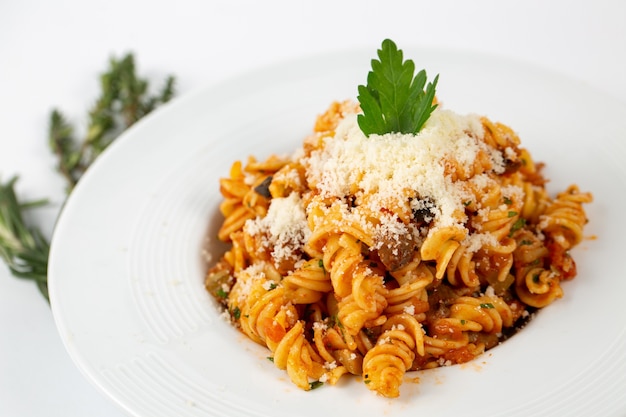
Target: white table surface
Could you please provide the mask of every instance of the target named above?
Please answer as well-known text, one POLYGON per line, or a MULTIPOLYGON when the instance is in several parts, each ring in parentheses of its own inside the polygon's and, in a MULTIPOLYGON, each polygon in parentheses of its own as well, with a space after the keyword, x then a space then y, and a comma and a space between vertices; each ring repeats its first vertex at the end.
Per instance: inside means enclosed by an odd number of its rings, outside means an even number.
MULTIPOLYGON (((377 49, 385 36, 394 39, 400 47, 407 44, 475 50, 517 59, 575 78, 626 102, 626 2, 619 0, 581 0, 380 1, 317 1, 187 0, 169 1, 99 0, 1 0, 0 5, 0 179, 4 181, 16 174, 21 176, 16 189, 23 200, 49 197, 50 207, 35 212, 28 218, 50 237, 64 197, 64 182, 54 170, 55 160, 46 146, 47 122, 51 108, 60 108, 79 129, 84 126, 86 111, 98 93, 97 75, 106 67, 108 58, 134 51, 141 76, 147 77, 157 86, 169 73, 177 76, 178 97, 206 85, 283 59, 356 46, 377 49)), ((124 414, 85 379, 71 361, 56 330, 51 311, 33 283, 14 279, 0 262, 0 416, 101 416, 116 417, 124 414)))

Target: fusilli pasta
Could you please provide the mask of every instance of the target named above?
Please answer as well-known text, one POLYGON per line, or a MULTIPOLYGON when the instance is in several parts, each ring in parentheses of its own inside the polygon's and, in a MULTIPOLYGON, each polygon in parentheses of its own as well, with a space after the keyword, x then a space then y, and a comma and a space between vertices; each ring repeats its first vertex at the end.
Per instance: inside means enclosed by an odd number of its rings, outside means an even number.
POLYGON ((205 287, 227 309, 230 320, 250 339, 268 348, 277 367, 286 371, 293 383, 306 391, 322 382, 334 384, 345 374, 360 375, 366 387, 386 397, 397 397, 407 372, 466 362, 502 342, 517 330, 537 308, 544 307, 564 294, 560 283, 577 275, 570 250, 581 242, 587 220, 583 205, 592 201, 592 196, 573 185, 551 199, 546 190, 541 164, 536 164, 511 128, 474 115, 462 116, 438 107, 418 135, 375 135, 365 138, 356 127, 357 104, 349 101, 334 103, 317 120, 313 133, 305 139, 302 148, 291 157, 272 156, 265 161, 234 162, 229 176, 220 180, 224 221, 217 237, 232 246, 207 273, 205 287))

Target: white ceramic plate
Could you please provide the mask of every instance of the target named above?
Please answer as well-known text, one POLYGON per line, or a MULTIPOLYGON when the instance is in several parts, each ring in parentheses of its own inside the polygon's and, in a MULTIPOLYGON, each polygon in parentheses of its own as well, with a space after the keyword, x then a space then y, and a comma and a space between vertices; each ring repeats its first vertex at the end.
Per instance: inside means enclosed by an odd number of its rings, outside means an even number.
POLYGON ((520 63, 471 53, 403 47, 406 56, 428 71, 430 77, 440 73, 438 96, 445 106, 461 113, 476 112, 514 127, 537 160, 547 162, 548 188, 555 193, 573 182, 594 193, 595 202, 588 206, 589 225, 584 233, 598 238, 585 240, 573 253, 578 265, 579 277, 564 284, 565 296, 541 312, 520 334, 471 363, 414 374, 420 382, 403 384, 400 398, 391 400, 378 397, 357 381, 347 377, 337 387, 325 386, 309 392, 299 391, 266 357, 268 352, 243 337, 220 318, 217 308, 203 288, 203 246, 215 252, 220 246, 204 237, 214 235, 220 222, 218 178, 227 175, 232 161, 254 155, 260 158, 295 150, 331 101, 356 97, 357 84, 363 84, 376 50, 343 52, 282 64, 187 95, 143 120, 116 142, 85 175, 62 211, 52 242, 49 285, 54 316, 69 353, 86 377, 131 415, 146 417, 169 416, 317 416, 322 415, 397 416, 523 416, 580 415, 623 416, 626 411, 626 314, 624 308, 626 281, 623 263, 626 196, 626 107, 584 85, 520 63))

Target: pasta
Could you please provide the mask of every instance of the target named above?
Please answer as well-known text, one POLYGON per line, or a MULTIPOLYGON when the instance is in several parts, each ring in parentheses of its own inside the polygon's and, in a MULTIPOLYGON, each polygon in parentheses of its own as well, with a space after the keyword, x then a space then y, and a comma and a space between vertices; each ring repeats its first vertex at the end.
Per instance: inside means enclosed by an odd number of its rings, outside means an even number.
POLYGON ((220 190, 224 198, 220 208, 224 220, 217 237, 231 246, 207 272, 205 286, 227 312, 228 319, 253 341, 267 348, 276 366, 285 370, 294 384, 305 391, 322 383, 335 384, 345 375, 359 375, 367 388, 385 397, 397 397, 407 372, 467 362, 507 339, 527 322, 534 312, 562 296, 561 282, 574 278, 577 269, 569 251, 581 242, 587 218, 583 206, 592 201, 592 195, 572 185, 552 199, 547 193, 542 168, 521 145, 518 137, 509 127, 475 115, 462 116, 438 106, 418 135, 387 134, 364 137, 355 123, 360 106, 352 101, 335 102, 317 119, 313 132, 293 156, 234 162, 228 177, 220 179, 220 190))

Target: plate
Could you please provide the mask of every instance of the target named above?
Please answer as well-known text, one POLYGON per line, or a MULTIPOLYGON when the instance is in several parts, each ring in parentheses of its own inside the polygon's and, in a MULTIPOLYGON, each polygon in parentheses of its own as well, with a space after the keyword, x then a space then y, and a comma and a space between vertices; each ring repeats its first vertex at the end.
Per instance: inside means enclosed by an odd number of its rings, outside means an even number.
POLYGON ((428 71, 429 77, 440 74, 437 96, 445 107, 461 113, 480 113, 514 127, 536 160, 546 162, 551 194, 574 182, 595 195, 588 208, 587 238, 573 253, 578 265, 578 278, 564 284, 564 297, 543 310, 522 332, 471 363, 411 374, 420 382, 404 382, 399 399, 380 398, 352 378, 308 392, 299 391, 267 358, 269 352, 245 338, 227 324, 203 286, 206 252, 216 254, 222 249, 213 237, 220 223, 218 178, 227 175, 232 161, 293 152, 311 130, 315 119, 332 101, 356 97, 357 84, 364 84, 375 49, 336 52, 282 63, 190 93, 155 112, 125 133, 88 171, 69 198, 57 224, 52 241, 49 280, 52 310, 61 336, 72 359, 90 381, 131 416, 257 416, 382 415, 477 416, 624 415, 626 411, 626 320, 623 305, 626 283, 622 261, 626 224, 622 213, 626 203, 626 106, 582 83, 519 62, 462 51, 403 47, 406 56, 428 71))

